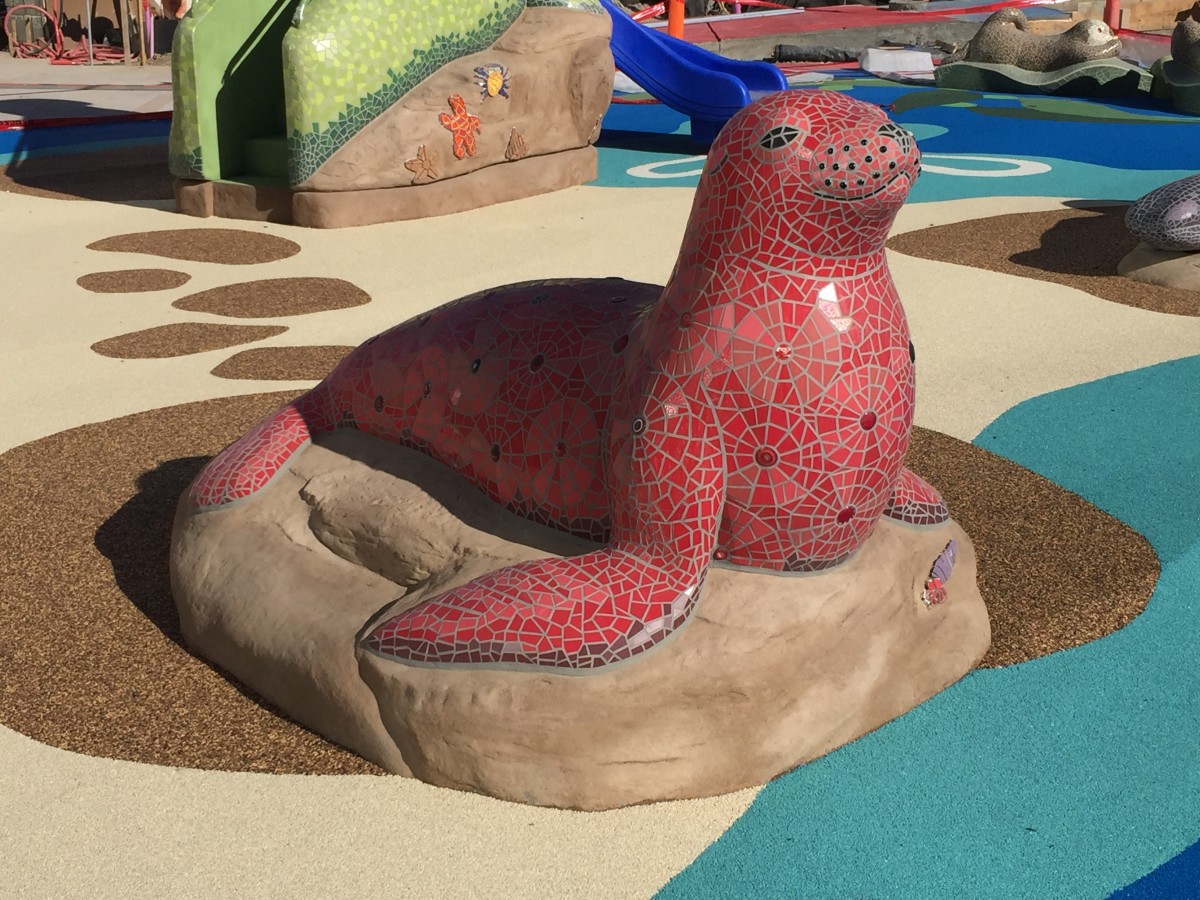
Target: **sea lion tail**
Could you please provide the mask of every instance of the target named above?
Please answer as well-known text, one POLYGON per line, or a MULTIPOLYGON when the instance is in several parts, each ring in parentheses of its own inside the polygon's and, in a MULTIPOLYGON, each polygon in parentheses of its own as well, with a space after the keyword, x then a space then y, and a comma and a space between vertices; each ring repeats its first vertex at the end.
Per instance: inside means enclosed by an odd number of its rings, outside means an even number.
POLYGON ((323 383, 311 391, 284 405, 212 459, 197 476, 188 491, 188 501, 193 508, 204 509, 221 507, 247 498, 264 487, 285 469, 296 453, 311 441, 312 436, 333 429, 328 387, 323 383))
POLYGON ((942 60, 942 64, 958 62, 965 60, 970 45, 969 41, 954 45, 947 45, 946 55, 942 60))
POLYGON ((988 21, 1005 22, 1010 22, 1022 31, 1029 31, 1029 23, 1025 13, 1019 9, 1011 7, 1006 7, 993 14, 988 21))

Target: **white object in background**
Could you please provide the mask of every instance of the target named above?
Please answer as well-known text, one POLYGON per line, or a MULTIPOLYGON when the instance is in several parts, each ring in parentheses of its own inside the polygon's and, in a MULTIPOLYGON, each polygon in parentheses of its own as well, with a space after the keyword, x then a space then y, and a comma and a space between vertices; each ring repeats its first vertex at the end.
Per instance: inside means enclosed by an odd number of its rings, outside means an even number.
POLYGON ((867 48, 860 52, 858 58, 860 67, 871 74, 884 75, 890 74, 911 76, 918 75, 927 75, 932 77, 934 67, 931 54, 927 52, 898 49, 867 48))
POLYGON ((819 71, 807 71, 787 75, 786 80, 789 85, 810 84, 821 83, 833 80, 835 76, 832 73, 819 71))
POLYGON ((613 91, 621 93, 640 93, 645 92, 643 88, 624 73, 620 71, 616 71, 614 76, 613 91))

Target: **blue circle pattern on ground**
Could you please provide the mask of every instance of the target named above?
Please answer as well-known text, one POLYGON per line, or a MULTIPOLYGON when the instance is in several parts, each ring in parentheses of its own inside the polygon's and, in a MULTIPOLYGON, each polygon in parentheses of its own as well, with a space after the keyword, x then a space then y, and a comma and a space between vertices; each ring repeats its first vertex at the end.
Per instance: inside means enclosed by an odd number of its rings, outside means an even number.
MULTIPOLYGON (((1196 146, 1200 145, 1200 119, 1168 112, 1150 103, 1103 104, 1073 101, 1070 109, 1079 119, 1093 113, 1094 118, 1080 121, 1023 105, 1053 102, 1034 98, 964 92, 939 92, 948 102, 962 96, 961 104, 907 105, 901 101, 922 96, 928 89, 867 83, 847 90, 852 97, 886 107, 899 106, 892 118, 917 133, 919 146, 939 168, 957 170, 952 174, 930 169, 915 184, 910 203, 993 196, 1057 196, 1081 199, 1132 200, 1165 183, 1196 173, 1196 146), (1036 174, 1021 174, 1019 163, 1036 163, 1036 174), (956 156, 983 156, 986 160, 952 159, 956 156)), ((606 117, 600 143, 599 186, 695 187, 701 165, 686 162, 704 150, 687 142, 688 118, 661 105, 613 105, 606 117), (652 165, 655 178, 629 172, 652 165)))

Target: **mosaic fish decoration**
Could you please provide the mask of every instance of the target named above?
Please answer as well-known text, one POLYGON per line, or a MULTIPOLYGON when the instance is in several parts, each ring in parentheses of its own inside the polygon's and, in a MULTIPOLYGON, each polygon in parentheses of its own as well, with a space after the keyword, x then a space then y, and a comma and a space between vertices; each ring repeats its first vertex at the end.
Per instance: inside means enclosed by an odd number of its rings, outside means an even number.
POLYGON ((930 572, 930 576, 925 583, 922 598, 925 604, 929 607, 943 603, 948 597, 944 584, 949 580, 955 564, 957 553, 957 541, 951 539, 946 546, 935 560, 930 572))
POLYGON ((494 63, 474 68, 477 79, 476 83, 480 86, 483 99, 500 96, 509 99, 509 73, 502 64, 494 63))

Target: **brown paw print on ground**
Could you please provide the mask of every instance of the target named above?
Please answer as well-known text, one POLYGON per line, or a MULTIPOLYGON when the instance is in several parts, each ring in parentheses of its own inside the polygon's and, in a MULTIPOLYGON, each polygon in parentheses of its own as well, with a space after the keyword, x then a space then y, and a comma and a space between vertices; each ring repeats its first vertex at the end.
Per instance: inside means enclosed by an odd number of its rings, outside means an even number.
MULTIPOLYGON (((173 516, 178 498, 209 458, 295 394, 285 392, 217 399, 160 409, 68 430, 0 454, 0 546, 13 548, 6 563, 20 574, 0 602, 0 685, 7 686, 0 723, 44 743, 95 756, 201 769, 314 774, 376 773, 381 770, 281 715, 259 697, 186 650, 170 588, 169 551, 173 516), (62 604, 65 584, 88 602, 62 604)), ((978 551, 980 587, 991 617, 994 642, 983 666, 1009 665, 1097 639, 1127 624, 1144 609, 1158 579, 1159 561, 1143 537, 1074 494, 1015 464, 952 437, 916 428, 907 464, 938 485, 978 551)))
POLYGON ((90 273, 79 277, 76 282, 80 287, 95 293, 134 293, 151 292, 174 289, 183 285, 192 278, 189 274, 168 269, 128 269, 90 273))
POLYGON ((320 381, 354 348, 350 346, 336 345, 332 346, 308 346, 251 348, 237 353, 214 368, 211 374, 222 378, 243 380, 320 381))
MULTIPOLYGON (((372 297, 352 283, 337 278, 289 277, 238 282, 187 295, 171 303, 177 309, 236 319, 268 319, 344 309, 369 303, 372 297)), ((209 229, 179 229, 118 235, 87 245, 91 250, 143 254, 177 260, 239 266, 260 265, 293 257, 302 249, 294 242, 269 234, 238 229, 213 228, 209 229)), ((284 333, 287 326, 178 322, 120 335, 94 343, 92 349, 100 355, 123 359, 167 358, 185 356, 252 343, 284 333)), ((218 377, 263 380, 320 380, 350 347, 305 347, 259 348, 252 352, 236 354, 212 370, 218 377)), ((129 269, 85 274, 76 283, 95 293, 134 293, 166 290, 181 286, 191 278, 187 273, 164 269, 129 269)))
POLYGON ((1174 315, 1200 316, 1200 295, 1194 292, 1139 282, 1134 290, 1129 279, 1118 273, 1118 264, 1139 243, 1123 224, 1127 205, 1075 209, 1067 208, 1037 213, 1017 213, 930 227, 898 235, 888 240, 887 248, 914 257, 962 265, 1065 285, 1115 303, 1174 315))

